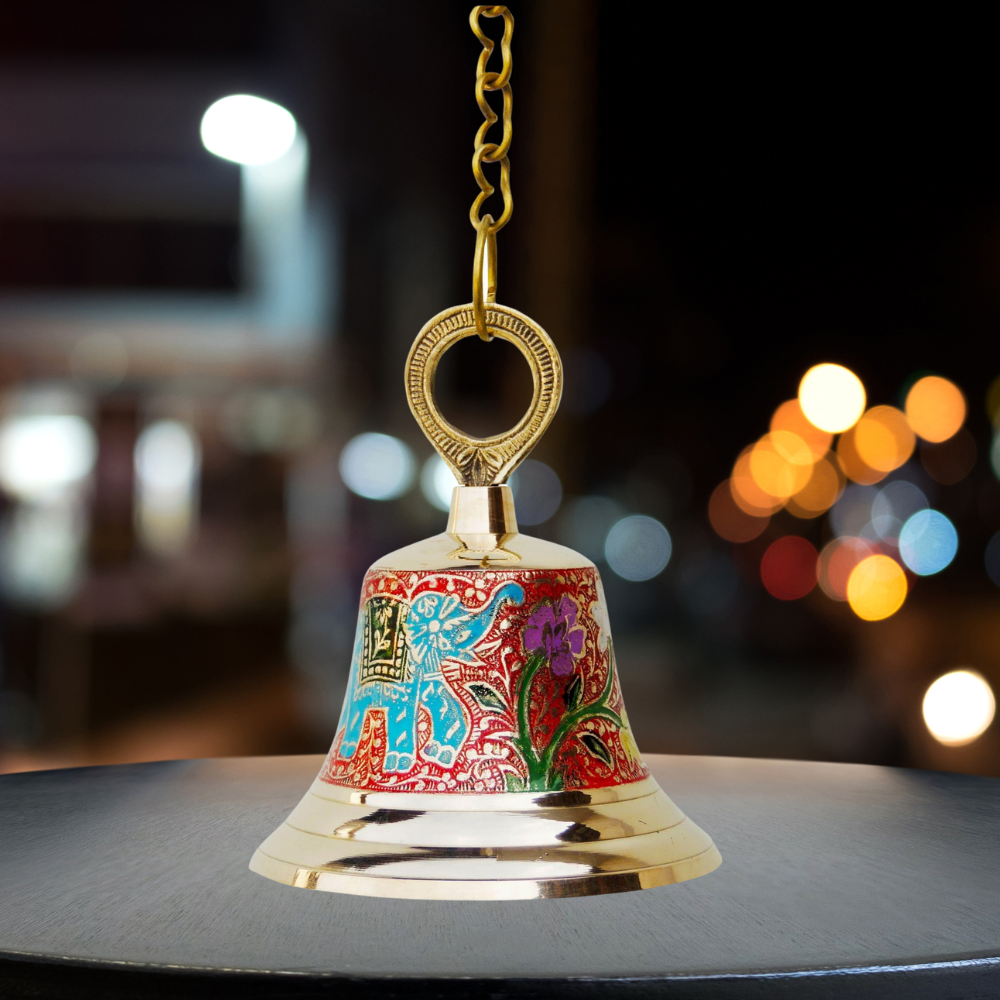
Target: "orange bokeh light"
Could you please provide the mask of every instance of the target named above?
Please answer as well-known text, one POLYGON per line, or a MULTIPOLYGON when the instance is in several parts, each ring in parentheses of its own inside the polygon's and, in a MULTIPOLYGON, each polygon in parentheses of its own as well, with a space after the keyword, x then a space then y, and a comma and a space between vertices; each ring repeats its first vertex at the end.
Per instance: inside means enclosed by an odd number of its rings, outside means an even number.
POLYGON ((748 513, 735 502, 731 481, 726 480, 713 491, 708 504, 708 516, 713 528, 720 537, 734 543, 748 542, 757 537, 765 530, 769 522, 768 515, 762 517, 748 513))
POLYGON ((792 496, 786 504, 786 509, 795 516, 805 519, 816 517, 830 508, 841 495, 846 484, 846 480, 835 455, 819 460, 813 468, 811 477, 805 487, 792 496))
POLYGON ((871 485, 885 478, 887 472, 882 471, 871 468, 858 453, 855 440, 855 427, 840 435, 837 445, 837 457, 846 476, 853 481, 865 485, 871 485))
POLYGON ((963 425, 967 410, 966 401, 960 389, 953 382, 938 376, 927 376, 918 380, 909 391, 905 404, 906 417, 913 431, 926 442, 939 443, 953 436, 963 425))
POLYGON ((899 564, 888 555, 876 554, 867 557, 857 564, 851 572, 847 583, 847 599, 853 611, 861 618, 868 621, 875 621, 887 618, 899 610, 906 598, 908 586, 905 572, 899 564))
POLYGON ((849 536, 832 539, 820 552, 817 567, 818 582, 824 593, 834 600, 843 602, 848 600, 847 587, 851 573, 861 561, 874 553, 874 547, 864 539, 849 536))
POLYGON ((790 432, 780 432, 783 450, 794 449, 799 458, 806 456, 804 464, 791 461, 778 449, 770 434, 764 436, 752 447, 749 458, 749 469, 754 482, 763 492, 776 499, 783 501, 804 488, 808 482, 812 471, 808 446, 790 432))
POLYGON ((819 461, 831 446, 833 435, 816 427, 805 416, 797 399, 791 399, 780 405, 772 416, 770 428, 773 439, 778 431, 790 432, 806 443, 812 455, 812 461, 819 461))
POLYGON ((904 413, 892 406, 881 405, 869 409, 853 429, 853 441, 857 454, 869 468, 886 474, 902 466, 912 455, 917 440, 904 413))
POLYGON ((754 447, 750 446, 742 452, 735 463, 729 483, 734 502, 745 512, 756 517, 767 517, 779 510, 784 504, 784 500, 779 500, 765 492, 757 485, 751 473, 750 458, 754 447))

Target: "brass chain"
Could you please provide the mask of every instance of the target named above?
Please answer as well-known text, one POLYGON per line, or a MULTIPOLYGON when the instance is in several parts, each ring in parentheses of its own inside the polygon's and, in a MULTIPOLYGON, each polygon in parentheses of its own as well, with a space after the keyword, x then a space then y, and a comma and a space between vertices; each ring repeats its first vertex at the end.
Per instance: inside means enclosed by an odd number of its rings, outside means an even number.
POLYGON ((510 184, 510 165, 508 155, 512 138, 512 91, 510 82, 512 63, 510 44, 515 21, 507 7, 502 5, 478 5, 470 12, 470 27, 483 46, 477 65, 476 99, 485 120, 477 131, 472 162, 473 173, 480 190, 470 210, 470 220, 477 233, 477 245, 474 257, 473 304, 477 332, 484 341, 493 339, 486 326, 485 306, 496 301, 496 233, 510 221, 513 205, 510 184), (505 206, 501 215, 495 222, 491 214, 480 216, 482 205, 496 190, 487 180, 483 168, 483 163, 501 163, 500 186, 505 206), (503 16, 504 32, 501 42, 502 67, 500 73, 485 69, 496 44, 482 32, 479 22, 481 15, 490 18, 503 16), (486 98, 486 91, 499 91, 503 94, 503 134, 500 144, 486 141, 487 132, 499 120, 486 98), (484 299, 483 278, 484 257, 487 271, 486 292, 484 299))
POLYGON ((510 82, 512 63, 510 43, 514 27, 514 19, 507 7, 502 5, 478 5, 470 12, 470 27, 483 46, 477 65, 476 100, 485 120, 477 132, 472 163, 473 173, 480 190, 470 210, 470 222, 478 231, 482 222, 479 213, 484 202, 493 194, 495 189, 486 178, 482 163, 501 163, 500 185, 504 203, 504 210, 498 221, 489 223, 489 232, 495 234, 507 224, 512 213, 513 206, 510 188, 510 165, 508 155, 512 138, 512 92, 510 82), (488 72, 486 66, 496 44, 482 32, 479 22, 480 15, 490 18, 503 16, 504 32, 501 43, 502 67, 500 72, 488 72), (503 135, 500 143, 486 142, 486 134, 498 118, 486 98, 486 91, 503 91, 503 135))

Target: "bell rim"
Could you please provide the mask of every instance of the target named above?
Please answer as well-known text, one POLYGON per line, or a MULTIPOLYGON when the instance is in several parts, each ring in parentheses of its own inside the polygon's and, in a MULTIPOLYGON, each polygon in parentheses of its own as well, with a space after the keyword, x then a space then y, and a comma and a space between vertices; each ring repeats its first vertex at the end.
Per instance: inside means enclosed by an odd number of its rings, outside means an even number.
POLYGON ((381 897, 432 899, 520 899, 586 895, 642 889, 695 878, 717 868, 722 859, 710 837, 689 819, 651 778, 620 788, 618 797, 599 802, 577 800, 561 805, 544 804, 547 795, 516 793, 476 796, 475 808, 456 812, 451 806, 465 795, 420 795, 422 809, 414 809, 411 795, 380 795, 395 800, 390 808, 380 802, 336 799, 316 794, 319 778, 283 823, 260 846, 249 865, 255 873, 294 887, 381 897))
POLYGON ((618 872, 595 872, 581 875, 552 878, 473 879, 465 878, 436 879, 371 876, 301 866, 274 858, 258 848, 250 862, 250 870, 271 880, 292 887, 335 893, 381 898, 452 901, 509 901, 548 898, 570 898, 649 889, 691 880, 710 873, 722 865, 722 856, 713 842, 697 855, 659 864, 618 872))

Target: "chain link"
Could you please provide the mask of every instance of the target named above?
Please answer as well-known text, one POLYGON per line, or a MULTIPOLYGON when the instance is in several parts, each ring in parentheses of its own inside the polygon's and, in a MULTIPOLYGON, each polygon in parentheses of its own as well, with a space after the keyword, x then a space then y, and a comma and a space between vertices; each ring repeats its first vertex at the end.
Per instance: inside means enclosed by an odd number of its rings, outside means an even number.
POLYGON ((506 225, 512 214, 513 206, 510 184, 510 166, 508 154, 512 137, 512 94, 510 82, 512 63, 510 43, 514 27, 514 19, 507 7, 502 5, 478 5, 470 12, 470 27, 483 46, 477 65, 476 99, 485 120, 477 131, 472 165, 473 173, 480 190, 470 210, 470 221, 478 233, 487 217, 491 219, 486 225, 489 236, 493 236, 506 225), (494 221, 488 216, 480 218, 481 205, 496 191, 487 179, 483 170, 483 163, 501 163, 500 187, 505 207, 499 219, 494 221), (502 67, 500 72, 487 71, 486 66, 496 44, 482 32, 479 22, 481 15, 490 18, 503 16, 504 32, 501 43, 502 67), (503 91, 503 134, 500 144, 485 141, 487 133, 498 117, 486 99, 486 91, 503 91))

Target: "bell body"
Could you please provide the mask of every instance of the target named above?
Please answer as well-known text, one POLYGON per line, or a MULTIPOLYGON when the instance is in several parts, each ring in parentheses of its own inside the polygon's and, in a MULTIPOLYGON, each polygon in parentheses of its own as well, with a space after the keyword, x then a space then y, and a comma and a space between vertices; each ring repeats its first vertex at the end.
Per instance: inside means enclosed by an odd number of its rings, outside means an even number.
POLYGON ((364 580, 348 691, 333 746, 315 782, 288 819, 257 851, 250 868, 287 884, 343 892, 412 898, 495 899, 574 895, 643 888, 696 877, 717 867, 721 859, 710 838, 679 810, 650 777, 633 740, 619 684, 604 594, 596 566, 571 549, 517 534, 507 487, 488 487, 499 506, 491 523, 481 509, 463 528, 461 503, 454 504, 448 532, 392 553, 372 566, 364 580))

